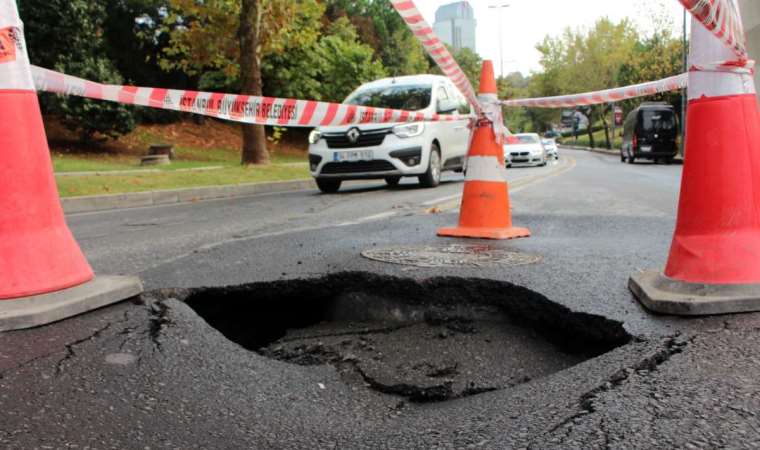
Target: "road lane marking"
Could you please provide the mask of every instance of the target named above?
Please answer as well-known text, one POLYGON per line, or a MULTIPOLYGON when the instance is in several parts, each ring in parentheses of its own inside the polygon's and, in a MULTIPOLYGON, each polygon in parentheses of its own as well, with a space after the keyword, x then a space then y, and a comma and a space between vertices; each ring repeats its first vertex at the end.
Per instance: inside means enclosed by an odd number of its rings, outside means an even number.
MULTIPOLYGON (((509 187, 510 193, 514 193, 534 184, 541 182, 573 169, 578 164, 574 158, 565 156, 560 164, 556 166, 548 173, 531 176, 521 177, 509 182, 509 187)), ((439 203, 435 203, 435 200, 423 203, 420 206, 429 207, 424 210, 429 212, 429 209, 435 209, 437 213, 446 212, 456 209, 460 206, 462 193, 455 195, 441 198, 439 203)))

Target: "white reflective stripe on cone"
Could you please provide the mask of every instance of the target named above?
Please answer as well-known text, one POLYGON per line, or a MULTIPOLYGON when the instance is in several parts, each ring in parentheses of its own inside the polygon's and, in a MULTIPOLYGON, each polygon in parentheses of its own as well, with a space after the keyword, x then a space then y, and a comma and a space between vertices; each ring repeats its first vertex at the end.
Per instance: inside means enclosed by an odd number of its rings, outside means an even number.
POLYGON ((497 157, 489 156, 472 156, 468 158, 466 168, 467 172, 466 177, 466 181, 504 182, 506 182, 506 168, 501 165, 497 157))
MULTIPOLYGON (((705 97, 733 96, 747 94, 755 94, 754 81, 752 75, 731 72, 715 71, 690 71, 688 93, 689 101, 705 97)), ((698 20, 693 18, 689 60, 689 66, 708 66, 737 60, 737 55, 717 38, 698 20)))
POLYGON ((23 31, 23 25, 19 16, 15 0, 0 0, 0 90, 34 90, 34 84, 32 79, 23 31))

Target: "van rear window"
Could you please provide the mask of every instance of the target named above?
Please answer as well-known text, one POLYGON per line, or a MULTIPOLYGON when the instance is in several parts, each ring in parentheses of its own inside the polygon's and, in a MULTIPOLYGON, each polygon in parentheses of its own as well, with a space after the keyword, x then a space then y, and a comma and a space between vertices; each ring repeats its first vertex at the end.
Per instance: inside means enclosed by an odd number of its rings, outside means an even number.
POLYGON ((666 110, 658 111, 644 110, 642 113, 641 129, 644 131, 667 131, 674 130, 676 126, 675 116, 672 111, 666 110))

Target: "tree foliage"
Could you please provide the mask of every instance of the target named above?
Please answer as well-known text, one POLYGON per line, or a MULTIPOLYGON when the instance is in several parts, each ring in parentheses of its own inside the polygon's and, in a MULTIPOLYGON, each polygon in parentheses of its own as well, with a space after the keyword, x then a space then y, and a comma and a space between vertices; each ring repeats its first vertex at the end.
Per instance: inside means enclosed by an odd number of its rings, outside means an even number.
MULTIPOLYGON (((567 29, 558 37, 547 36, 536 48, 540 52, 542 71, 531 76, 527 92, 521 93, 528 97, 541 97, 600 90, 655 80, 675 75, 683 71, 681 62, 683 47, 681 41, 671 35, 672 24, 654 20, 652 35, 644 36, 628 19, 616 23, 602 17, 588 30, 567 29)), ((608 116, 611 111, 610 105, 598 105, 584 109, 592 125, 589 129, 589 138, 594 146, 592 131, 596 122, 601 121, 606 134, 606 145, 611 146, 608 116)), ((525 109, 534 130, 542 131, 559 121, 559 110, 525 109)), ((675 92, 645 99, 649 101, 663 99, 680 106, 680 96, 675 92)), ((644 100, 638 99, 623 103, 626 110, 633 109, 644 100)))
MULTIPOLYGON (((32 63, 83 78, 97 80, 106 83, 120 84, 123 80, 108 56, 103 35, 103 26, 107 16, 105 6, 99 2, 83 0, 19 0, 19 10, 25 25, 30 56, 32 63)), ((104 136, 115 137, 133 130, 135 124, 132 109, 115 103, 90 100, 72 96, 47 96, 42 103, 46 111, 59 113, 65 126, 79 134, 82 140, 89 141, 98 133, 104 136)))

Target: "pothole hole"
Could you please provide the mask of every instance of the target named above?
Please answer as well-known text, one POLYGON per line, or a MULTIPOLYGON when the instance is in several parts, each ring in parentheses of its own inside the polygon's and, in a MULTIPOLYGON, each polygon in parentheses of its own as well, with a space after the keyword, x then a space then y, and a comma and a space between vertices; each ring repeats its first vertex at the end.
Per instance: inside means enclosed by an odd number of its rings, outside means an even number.
POLYGON ((512 387, 562 370, 626 344, 631 338, 620 323, 598 316, 574 312, 530 290, 507 283, 481 279, 435 278, 424 281, 360 273, 341 273, 318 278, 257 283, 235 287, 203 288, 190 291, 184 301, 212 326, 232 341, 263 356, 302 366, 332 365, 347 384, 405 398, 413 402, 436 402, 512 387))

